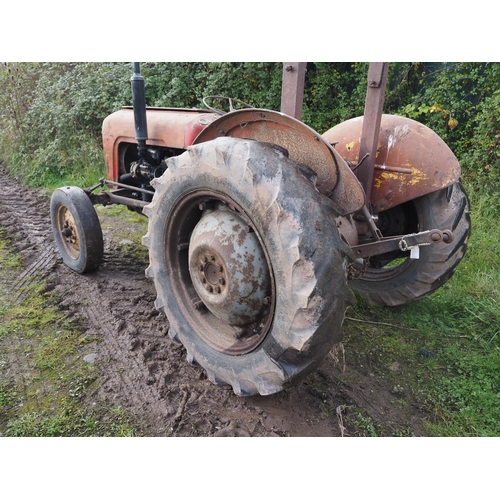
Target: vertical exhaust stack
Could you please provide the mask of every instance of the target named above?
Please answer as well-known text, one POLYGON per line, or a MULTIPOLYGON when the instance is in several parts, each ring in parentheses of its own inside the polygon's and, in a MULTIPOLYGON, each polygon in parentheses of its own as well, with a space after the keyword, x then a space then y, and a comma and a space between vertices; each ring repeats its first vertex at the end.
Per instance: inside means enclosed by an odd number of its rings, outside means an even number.
POLYGON ((145 88, 144 79, 140 73, 140 63, 133 62, 133 68, 134 72, 131 78, 132 96, 134 114, 135 132, 135 137, 139 144, 139 148, 145 148, 145 144, 148 137, 146 115, 145 88))
POLYGON ((146 111, 145 89, 144 80, 140 73, 140 64, 135 62, 133 64, 133 76, 131 77, 132 99, 134 114, 135 138, 138 142, 138 151, 141 158, 150 164, 152 159, 147 151, 146 142, 148 138, 146 111))

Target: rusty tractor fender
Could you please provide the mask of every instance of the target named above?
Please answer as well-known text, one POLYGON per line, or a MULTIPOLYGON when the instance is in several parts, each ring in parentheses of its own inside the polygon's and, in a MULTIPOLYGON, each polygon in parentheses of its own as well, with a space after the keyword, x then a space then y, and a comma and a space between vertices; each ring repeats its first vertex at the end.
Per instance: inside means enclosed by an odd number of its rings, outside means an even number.
POLYGON ((286 150, 289 158, 306 167, 314 173, 316 178, 316 187, 320 193, 330 198, 337 212, 341 215, 347 215, 360 210, 365 205, 365 193, 358 180, 347 163, 335 149, 319 134, 302 122, 285 114, 269 110, 252 108, 239 110, 225 114, 206 126, 194 140, 192 144, 197 144, 225 136, 247 139, 273 144, 286 150))
MULTIPOLYGON (((375 212, 380 212, 413 199, 449 186, 459 180, 461 172, 459 162, 449 147, 433 130, 414 120, 401 116, 382 114, 375 164, 375 168, 369 200, 375 212)), ((363 120, 362 116, 340 123, 323 134, 323 139, 334 145, 337 152, 355 168, 359 161, 359 152, 363 120)))

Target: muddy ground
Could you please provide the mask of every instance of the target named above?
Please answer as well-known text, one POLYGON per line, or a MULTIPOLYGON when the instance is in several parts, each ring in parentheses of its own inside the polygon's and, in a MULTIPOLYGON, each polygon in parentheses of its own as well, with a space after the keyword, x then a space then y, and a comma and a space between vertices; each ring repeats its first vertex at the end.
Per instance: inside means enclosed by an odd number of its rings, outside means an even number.
MULTIPOLYGON (((309 376, 297 386, 272 396, 241 398, 236 396, 230 388, 213 385, 207 378, 203 369, 187 364, 184 347, 168 338, 168 320, 154 309, 155 290, 152 281, 146 278, 147 255, 123 235, 132 228, 125 218, 108 215, 108 208, 97 208, 105 238, 104 262, 98 271, 83 276, 76 274, 63 265, 52 238, 49 214, 49 197, 41 191, 23 188, 0 167, 0 179, 3 195, 0 223, 7 231, 21 255, 24 268, 11 287, 13 297, 22 301, 22 288, 34 281, 46 281, 67 317, 81 318, 84 334, 98 337, 100 341, 84 346, 81 356, 92 355, 99 375, 81 403, 88 405, 98 402, 125 408, 133 417, 140 436, 304 436, 425 435, 422 423, 426 415, 410 394, 402 395, 394 390, 394 378, 376 376, 377 371, 367 367, 362 357, 351 351, 347 342, 344 352, 330 353, 317 371, 309 376)), ((346 321, 344 325, 346 340, 357 331, 356 323, 346 321)), ((397 371, 397 366, 391 366, 386 373, 397 371)), ((21 373, 24 368, 21 363, 16 369, 21 373)))

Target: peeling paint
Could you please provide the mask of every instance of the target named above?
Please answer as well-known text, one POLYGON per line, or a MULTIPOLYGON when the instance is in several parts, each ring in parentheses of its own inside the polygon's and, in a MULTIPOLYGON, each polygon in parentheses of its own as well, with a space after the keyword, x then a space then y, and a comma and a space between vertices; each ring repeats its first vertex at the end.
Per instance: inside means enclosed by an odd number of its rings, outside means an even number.
POLYGON ((346 151, 351 151, 357 143, 359 141, 353 141, 351 142, 346 144, 345 147, 348 150, 346 151))
MULTIPOLYGON (((382 211, 450 185, 460 178, 460 166, 456 157, 442 139, 429 128, 409 118, 393 115, 382 115, 377 155, 378 161, 375 167, 372 187, 369 194, 370 201, 376 211, 382 211), (386 196, 390 191, 394 196, 386 196)), ((357 157, 359 148, 353 146, 360 136, 362 127, 362 118, 360 117, 339 124, 322 135, 329 142, 336 143, 336 149, 345 160, 355 164, 359 161, 357 157)))

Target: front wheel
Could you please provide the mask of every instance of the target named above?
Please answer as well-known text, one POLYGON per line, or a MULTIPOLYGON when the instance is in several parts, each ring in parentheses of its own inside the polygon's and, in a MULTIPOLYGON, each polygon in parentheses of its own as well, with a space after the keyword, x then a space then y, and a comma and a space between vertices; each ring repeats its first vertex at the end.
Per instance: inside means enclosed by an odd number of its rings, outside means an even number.
POLYGON ((255 141, 225 137, 190 147, 182 156, 169 159, 166 174, 154 181, 155 193, 151 204, 143 210, 149 218, 148 231, 142 242, 149 248, 150 265, 145 274, 154 279, 157 294, 156 307, 165 313, 170 323, 170 336, 180 341, 186 347, 188 362, 203 366, 212 382, 231 385, 237 395, 268 395, 279 391, 311 371, 320 363, 335 343, 341 341, 341 329, 346 307, 352 303, 353 296, 347 286, 346 277, 348 247, 340 239, 335 229, 335 214, 327 199, 321 196, 299 166, 275 148, 255 141))
POLYGON ((97 269, 102 262, 103 254, 103 237, 100 223, 92 203, 89 198, 81 188, 71 186, 55 189, 51 198, 50 211, 52 227, 56 244, 65 264, 74 271, 81 274, 97 269))
POLYGON ((420 247, 420 255, 418 259, 410 259, 410 252, 397 251, 373 257, 363 264, 356 264, 357 270, 362 278, 349 280, 350 287, 361 295, 369 304, 393 306, 406 304, 422 298, 432 293, 446 282, 453 274, 465 253, 470 230, 469 202, 461 184, 457 182, 450 187, 428 194, 379 214, 379 226, 383 236, 391 236, 414 233, 434 229, 453 231, 454 238, 451 243, 440 242, 420 247))

